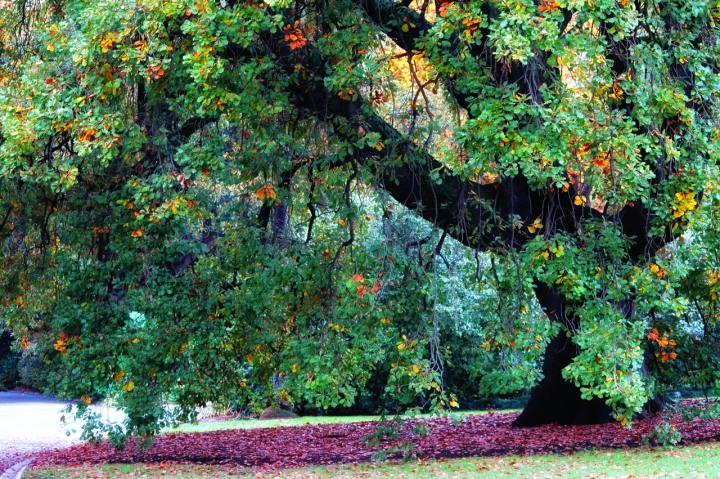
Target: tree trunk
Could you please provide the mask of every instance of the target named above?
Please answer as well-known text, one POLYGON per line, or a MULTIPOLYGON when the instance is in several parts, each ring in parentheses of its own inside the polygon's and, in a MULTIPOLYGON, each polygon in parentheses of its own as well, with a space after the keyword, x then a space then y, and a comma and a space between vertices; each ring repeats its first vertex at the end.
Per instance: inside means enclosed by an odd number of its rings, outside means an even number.
MULTIPOLYGON (((580 389, 563 378, 562 371, 579 354, 579 349, 565 331, 561 331, 547 346, 544 358, 543 369, 544 378, 532 391, 530 399, 520 416, 512 423, 515 427, 531 427, 554 423, 566 425, 595 424, 612 422, 611 409, 602 399, 594 398, 590 400, 582 400, 580 389)), ((566 311, 565 302, 552 288, 539 282, 535 287, 537 298, 550 320, 557 322, 571 328, 576 325, 576 320, 572 314, 566 311)))
POLYGON ((546 349, 543 367, 544 378, 533 390, 529 401, 520 415, 512 424, 516 427, 532 427, 554 423, 566 425, 595 424, 612 422, 611 409, 602 399, 594 398, 588 401, 581 398, 580 388, 566 381, 562 376, 562 369, 571 363, 573 358, 578 354, 579 349, 562 330, 548 345, 546 349))

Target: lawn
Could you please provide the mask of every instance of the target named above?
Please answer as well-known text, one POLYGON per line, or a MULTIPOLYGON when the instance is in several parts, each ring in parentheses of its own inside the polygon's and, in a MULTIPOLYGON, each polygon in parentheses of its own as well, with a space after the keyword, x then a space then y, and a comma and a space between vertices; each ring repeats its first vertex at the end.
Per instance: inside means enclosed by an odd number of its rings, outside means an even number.
POLYGON ((270 428, 281 426, 298 426, 332 424, 339 424, 368 421, 376 421, 380 419, 380 416, 309 416, 300 418, 286 419, 260 420, 254 418, 224 421, 213 421, 182 424, 175 428, 167 428, 162 431, 166 433, 182 432, 183 433, 208 432, 220 430, 270 428))
MULTIPOLYGON (((213 421, 181 424, 180 426, 173 428, 167 428, 162 431, 165 433, 183 432, 181 433, 208 432, 220 430, 270 428, 281 426, 303 426, 310 425, 343 424, 370 421, 379 421, 382 416, 376 415, 369 415, 365 416, 309 416, 290 419, 260 420, 254 418, 224 421, 213 421)), ((471 415, 485 414, 490 411, 485 410, 478 410, 474 411, 463 411, 457 415, 460 417, 471 415)), ((510 412, 519 411, 519 409, 503 409, 502 412, 510 412)), ((430 417, 430 414, 420 414, 416 417, 430 417)))
POLYGON ((361 464, 267 471, 227 466, 153 464, 126 465, 116 464, 88 467, 38 469, 26 473, 25 477, 33 479, 152 479, 228 478, 241 479, 272 478, 291 479, 400 478, 404 479, 449 478, 478 479, 503 477, 532 478, 653 478, 718 477, 720 473, 720 449, 715 442, 679 448, 649 448, 618 450, 604 449, 567 454, 544 454, 525 456, 486 457, 445 460, 421 461, 416 460, 406 463, 365 463, 361 464))

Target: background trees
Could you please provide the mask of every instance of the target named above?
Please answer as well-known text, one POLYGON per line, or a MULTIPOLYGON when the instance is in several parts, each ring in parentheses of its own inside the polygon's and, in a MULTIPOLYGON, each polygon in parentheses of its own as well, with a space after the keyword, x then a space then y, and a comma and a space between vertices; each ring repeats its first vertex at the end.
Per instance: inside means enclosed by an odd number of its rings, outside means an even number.
POLYGON ((490 392, 525 387, 538 379, 538 351, 546 347, 539 386, 517 424, 595 422, 614 417, 626 423, 671 377, 715 387, 713 342, 716 269, 714 254, 717 174, 716 94, 719 85, 714 2, 348 1, 106 1, 89 3, 70 1, 6 6, 0 103, 4 309, 3 317, 28 349, 65 374, 50 387, 68 398, 114 394, 129 413, 128 431, 148 435, 167 419, 161 404, 171 398, 183 416, 207 400, 242 401, 274 394, 323 406, 351 404, 374 367, 388 362, 388 389, 408 401, 419 396, 437 408, 456 407, 457 398, 443 387, 442 376, 453 361, 442 334, 473 337, 473 354, 459 354, 490 392), (280 391, 270 387, 273 374, 285 377, 280 391), (406 219, 407 208, 427 223, 406 219), (496 381, 490 371, 512 371, 496 381))

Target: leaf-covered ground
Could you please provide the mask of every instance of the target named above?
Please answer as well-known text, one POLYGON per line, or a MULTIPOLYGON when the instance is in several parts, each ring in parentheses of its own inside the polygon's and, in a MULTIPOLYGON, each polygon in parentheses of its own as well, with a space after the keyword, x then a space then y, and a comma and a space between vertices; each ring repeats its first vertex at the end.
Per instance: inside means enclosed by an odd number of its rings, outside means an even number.
POLYGON ((31 454, 23 451, 19 451, 12 447, 7 446, 3 446, 0 450, 0 475, 7 469, 29 457, 31 454))
POLYGON ((51 466, 45 469, 35 469, 24 475, 26 479, 256 479, 354 479, 360 477, 366 479, 495 479, 505 477, 521 479, 553 479, 628 478, 639 479, 720 477, 720 447, 716 441, 679 448, 601 449, 572 453, 502 456, 431 460, 391 461, 269 470, 265 471, 228 465, 143 463, 139 464, 114 464, 66 467, 51 466))
MULTIPOLYGON (((200 433, 178 433, 159 436, 150 450, 141 451, 129 444, 124 452, 117 452, 107 443, 96 445, 85 444, 64 449, 39 453, 34 467, 46 466, 115 463, 196 463, 233 465, 242 467, 281 468, 369 461, 374 451, 363 444, 362 438, 376 429, 377 422, 360 422, 356 423, 242 430, 228 430, 200 433)), ((439 458, 576 451, 591 448, 636 447, 642 445, 642 439, 651 432, 654 425, 651 421, 637 421, 631 431, 618 424, 583 426, 568 426, 550 425, 536 428, 518 429, 509 426, 518 413, 474 415, 456 424, 448 418, 429 419, 430 432, 426 437, 413 436, 411 424, 405 426, 400 435, 400 440, 413 440, 417 453, 426 458, 439 458)), ((683 422, 679 419, 672 422, 682 432, 685 443, 710 440, 720 438, 720 419, 711 421, 696 419, 691 422, 683 422)))

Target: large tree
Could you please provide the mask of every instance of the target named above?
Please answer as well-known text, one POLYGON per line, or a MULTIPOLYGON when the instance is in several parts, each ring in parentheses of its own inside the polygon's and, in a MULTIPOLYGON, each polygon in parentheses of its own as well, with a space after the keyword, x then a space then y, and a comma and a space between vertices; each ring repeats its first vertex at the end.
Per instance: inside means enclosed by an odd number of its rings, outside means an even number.
MULTIPOLYGON (((55 382, 55 391, 72 397, 115 390, 130 412, 132 432, 151 433, 163 416, 162 402, 169 396, 187 409, 208 399, 239 394, 247 375, 264 368, 303 386, 306 396, 321 405, 332 395, 351 401, 373 358, 389 348, 404 353, 421 348, 410 338, 369 341, 391 322, 421 318, 428 305, 420 284, 389 280, 393 255, 354 249, 369 219, 357 202, 361 190, 371 191, 386 220, 393 218, 392 204, 404 205, 432 225, 430 254, 434 265, 448 236, 477 254, 488 252, 512 266, 518 292, 507 330, 484 345, 510 355, 527 325, 559 333, 538 340, 546 346, 541 379, 516 425, 601 422, 613 417, 625 423, 657 392, 655 377, 678 356, 672 346, 695 320, 681 321, 689 302, 679 292, 691 269, 676 262, 684 249, 714 242, 717 176, 718 7, 714 2, 502 0, 482 1, 355 1, 111 0, 95 2, 68 0, 3 5, 3 53, 0 82, 0 230, 4 239, 5 321, 40 354, 78 379, 55 382), (555 330, 528 317, 524 288, 530 287, 555 330), (304 369, 300 359, 319 351, 319 360, 304 369), (703 232, 686 233, 696 223, 703 232)), ((430 340, 428 359, 404 357, 410 376, 426 367, 425 386, 440 389, 438 344, 430 340)), ((701 299, 711 310, 716 298, 713 254, 692 276, 707 286, 701 299)), ((440 395, 436 405, 454 405, 454 399, 440 395)))

